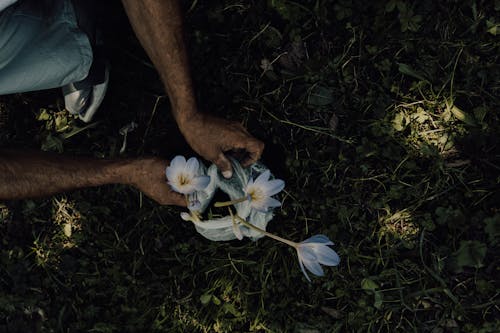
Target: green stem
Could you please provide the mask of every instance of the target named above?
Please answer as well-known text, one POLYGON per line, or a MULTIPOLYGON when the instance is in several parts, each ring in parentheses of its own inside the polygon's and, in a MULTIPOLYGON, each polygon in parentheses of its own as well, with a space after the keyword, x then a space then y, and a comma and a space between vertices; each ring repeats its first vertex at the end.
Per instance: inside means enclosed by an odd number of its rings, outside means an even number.
POLYGON ((229 201, 223 202, 218 202, 214 203, 214 207, 224 207, 229 206, 243 202, 248 200, 248 197, 243 197, 241 198, 229 201))
POLYGON ((270 233, 248 222, 239 216, 235 214, 235 218, 241 222, 241 223, 249 228, 257 231, 268 237, 272 238, 276 240, 296 248, 299 244, 270 233))

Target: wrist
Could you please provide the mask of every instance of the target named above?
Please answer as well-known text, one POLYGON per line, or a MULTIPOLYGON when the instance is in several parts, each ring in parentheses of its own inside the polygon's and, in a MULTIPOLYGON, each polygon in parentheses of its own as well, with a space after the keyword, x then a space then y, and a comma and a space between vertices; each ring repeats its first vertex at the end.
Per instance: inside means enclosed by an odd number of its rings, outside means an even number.
POLYGON ((108 180, 107 183, 114 184, 134 185, 134 177, 139 170, 140 172, 140 165, 139 160, 135 159, 122 159, 124 160, 119 160, 105 161, 106 165, 104 167, 105 173, 108 180))
POLYGON ((185 134, 185 131, 194 120, 200 117, 201 113, 194 107, 180 107, 173 111, 174 116, 178 126, 182 133, 185 134))

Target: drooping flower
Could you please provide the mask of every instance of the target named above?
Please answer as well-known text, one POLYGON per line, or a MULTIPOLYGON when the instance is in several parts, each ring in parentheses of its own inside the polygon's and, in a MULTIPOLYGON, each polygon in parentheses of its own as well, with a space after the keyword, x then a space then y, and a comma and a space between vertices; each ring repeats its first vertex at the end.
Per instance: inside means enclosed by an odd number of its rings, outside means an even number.
POLYGON ((276 194, 283 190, 285 185, 284 181, 279 179, 269 180, 270 175, 270 171, 267 170, 261 174, 255 180, 250 179, 247 185, 245 186, 244 191, 247 198, 250 202, 251 207, 259 211, 263 212, 267 212, 269 207, 277 207, 281 206, 281 202, 271 197, 271 196, 276 194))
POLYGON ((334 266, 339 265, 340 259, 337 253, 327 246, 335 244, 324 235, 315 235, 303 241, 296 246, 300 267, 309 282, 311 281, 304 267, 316 276, 323 276, 324 274, 321 264, 328 266, 334 266))
POLYGON ((172 159, 170 166, 166 168, 166 176, 168 180, 168 183, 172 188, 175 191, 182 194, 190 194, 196 191, 202 190, 210 183, 210 176, 199 175, 199 163, 197 159, 193 157, 186 161, 184 157, 179 155, 172 159))

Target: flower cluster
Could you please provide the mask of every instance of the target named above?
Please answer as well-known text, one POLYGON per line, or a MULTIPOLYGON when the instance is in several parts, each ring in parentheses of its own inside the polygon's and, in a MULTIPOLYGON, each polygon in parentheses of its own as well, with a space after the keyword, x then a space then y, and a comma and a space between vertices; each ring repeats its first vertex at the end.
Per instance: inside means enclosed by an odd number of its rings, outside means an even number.
MULTIPOLYGON (((284 181, 279 179, 270 179, 270 170, 265 170, 256 179, 250 178, 247 184, 242 189, 244 196, 238 199, 225 202, 215 202, 214 207, 227 207, 232 221, 232 231, 237 239, 244 239, 240 227, 242 225, 266 236, 291 246, 296 249, 300 267, 306 278, 311 281, 305 269, 318 276, 324 276, 322 265, 331 266, 339 265, 340 259, 336 252, 328 246, 335 245, 324 235, 316 235, 298 243, 283 238, 268 232, 256 226, 234 213, 230 206, 244 202, 248 202, 252 210, 265 213, 274 208, 281 206, 281 202, 272 197, 282 191, 285 185, 284 181)), ((193 157, 187 160, 182 156, 176 156, 171 162, 170 166, 166 168, 166 176, 169 184, 174 191, 185 195, 188 208, 191 213, 181 212, 181 218, 186 221, 190 221, 197 225, 203 224, 199 210, 201 206, 196 193, 203 190, 210 184, 210 177, 205 174, 197 159, 193 157)))

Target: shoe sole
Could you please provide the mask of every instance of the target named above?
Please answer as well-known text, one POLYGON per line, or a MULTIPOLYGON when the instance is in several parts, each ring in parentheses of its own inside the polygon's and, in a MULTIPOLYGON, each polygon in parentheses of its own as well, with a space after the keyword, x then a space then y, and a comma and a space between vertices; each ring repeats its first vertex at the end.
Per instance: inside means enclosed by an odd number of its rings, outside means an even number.
POLYGON ((101 105, 106 93, 108 87, 109 79, 109 68, 107 65, 105 68, 105 79, 103 83, 93 86, 92 91, 90 104, 88 108, 87 108, 79 114, 79 117, 83 122, 88 123, 92 120, 95 114, 101 105))

